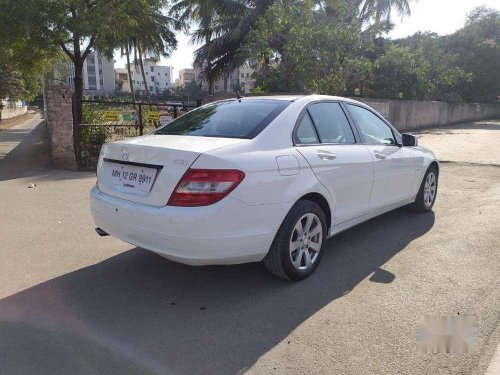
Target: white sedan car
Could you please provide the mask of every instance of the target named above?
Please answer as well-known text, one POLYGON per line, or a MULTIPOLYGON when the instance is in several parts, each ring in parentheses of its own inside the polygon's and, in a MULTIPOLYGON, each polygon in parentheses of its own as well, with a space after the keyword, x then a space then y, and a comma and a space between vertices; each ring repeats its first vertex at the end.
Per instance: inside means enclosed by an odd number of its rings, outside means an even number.
POLYGON ((91 209, 99 235, 110 234, 124 241, 159 254, 174 261, 192 265, 230 264, 263 261, 270 272, 284 279, 299 280, 311 274, 319 264, 324 251, 326 239, 357 224, 407 204, 418 212, 431 210, 436 199, 439 165, 433 153, 417 144, 417 138, 408 134, 401 134, 374 110, 362 103, 347 98, 316 96, 253 97, 221 101, 202 106, 178 118, 149 135, 106 144, 102 148, 98 163, 98 183, 91 191, 91 209))

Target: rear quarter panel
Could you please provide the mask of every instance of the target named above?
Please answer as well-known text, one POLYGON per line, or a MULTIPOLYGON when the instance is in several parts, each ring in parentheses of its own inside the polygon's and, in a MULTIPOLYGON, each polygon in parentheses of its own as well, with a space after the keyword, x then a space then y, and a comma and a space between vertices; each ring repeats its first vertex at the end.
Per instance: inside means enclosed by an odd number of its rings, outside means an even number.
POLYGON ((234 150, 224 150, 207 153, 200 156, 191 168, 205 168, 238 169, 245 173, 245 178, 235 190, 231 192, 230 196, 249 205, 265 205, 287 203, 293 204, 302 196, 311 192, 317 192, 325 196, 329 201, 330 197, 325 188, 321 185, 308 164, 299 152, 293 148, 278 150, 242 150, 237 146, 234 150), (295 171, 290 169, 291 175, 284 175, 280 173, 276 159, 281 156, 294 156, 299 164, 295 171))

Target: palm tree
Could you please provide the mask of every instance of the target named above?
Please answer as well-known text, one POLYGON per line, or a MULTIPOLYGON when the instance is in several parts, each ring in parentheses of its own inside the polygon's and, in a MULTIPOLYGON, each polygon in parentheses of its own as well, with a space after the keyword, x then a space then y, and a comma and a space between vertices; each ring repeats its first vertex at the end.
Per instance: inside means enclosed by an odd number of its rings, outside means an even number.
MULTIPOLYGON (((247 36, 258 20, 276 0, 181 0, 171 7, 171 14, 177 17, 180 27, 187 30, 190 21, 197 22, 197 27, 191 35, 193 43, 204 43, 195 52, 195 65, 202 66, 202 73, 209 85, 209 94, 213 93, 213 84, 217 78, 231 71, 242 62, 239 58, 247 36)), ((410 14, 410 0, 315 0, 314 5, 319 11, 323 10, 327 16, 336 21, 350 22, 353 18, 358 18, 363 23, 368 23, 370 19, 374 19, 379 31, 386 31, 390 26, 391 11, 394 7, 401 16, 410 14)))
POLYGON ((130 54, 130 44, 127 42, 124 47, 125 48, 121 47, 122 54, 121 52, 122 57, 125 53, 126 59, 127 70, 129 81, 129 87, 131 91, 132 99, 132 100, 134 104, 136 100, 135 93, 133 76, 131 71, 130 54))
POLYGON ((127 58, 127 63, 129 78, 131 85, 132 97, 135 95, 133 84, 130 61, 130 57, 133 49, 134 59, 133 59, 136 69, 141 71, 144 82, 146 94, 149 98, 149 92, 145 76, 143 59, 149 56, 157 58, 161 56, 168 57, 178 44, 173 31, 176 22, 173 18, 163 14, 163 9, 167 2, 166 0, 133 0, 121 2, 116 8, 116 12, 122 15, 119 22, 102 26, 106 31, 106 38, 104 43, 97 47, 112 57, 113 49, 120 48, 124 51, 127 58))
POLYGON ((148 88, 148 84, 145 73, 143 58, 143 53, 142 48, 140 44, 137 39, 135 37, 131 40, 133 41, 134 51, 134 63, 136 70, 140 70, 143 82, 144 88, 145 93, 148 100, 149 102, 150 100, 150 93, 148 88))
POLYGON ((217 78, 233 70, 238 64, 238 56, 244 45, 247 35, 255 25, 257 21, 274 2, 274 0, 181 0, 172 7, 171 14, 176 15, 181 25, 186 28, 190 20, 198 23, 197 29, 191 34, 193 42, 204 43, 201 47, 196 50, 194 64, 202 67, 202 73, 209 85, 209 94, 213 94, 213 84, 217 78))
POLYGON ((400 16, 405 16, 411 14, 410 4, 411 0, 363 0, 360 13, 360 17, 370 16, 374 17, 376 21, 391 21, 391 12, 394 8, 400 16))

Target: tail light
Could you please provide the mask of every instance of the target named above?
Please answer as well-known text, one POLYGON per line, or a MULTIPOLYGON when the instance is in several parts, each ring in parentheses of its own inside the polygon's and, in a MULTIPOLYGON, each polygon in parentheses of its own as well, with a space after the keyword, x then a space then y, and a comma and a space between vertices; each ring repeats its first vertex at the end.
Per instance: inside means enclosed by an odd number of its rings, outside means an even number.
POLYGON ((176 187, 169 200, 167 205, 174 206, 182 206, 189 207, 210 205, 219 201, 229 194, 233 190, 235 189, 245 176, 244 172, 238 170, 204 169, 188 169, 176 187))

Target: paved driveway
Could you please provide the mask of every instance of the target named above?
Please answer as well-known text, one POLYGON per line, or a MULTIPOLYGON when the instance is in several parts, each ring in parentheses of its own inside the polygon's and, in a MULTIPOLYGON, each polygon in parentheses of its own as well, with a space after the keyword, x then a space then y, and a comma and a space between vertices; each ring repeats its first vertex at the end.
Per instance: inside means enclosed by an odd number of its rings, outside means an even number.
POLYGON ((52 170, 47 159, 42 125, 24 124, 19 132, 0 131, 0 147, 15 137, 18 143, 0 162, 0 374, 203 374, 265 373, 273 374, 484 374, 500 340, 499 318, 500 304, 500 159, 476 146, 477 139, 485 136, 492 148, 500 149, 500 122, 465 126, 421 133, 421 144, 432 145, 437 154, 454 161, 442 164, 438 197, 433 213, 417 214, 401 209, 384 215, 343 233, 329 241, 321 266, 312 277, 300 283, 287 283, 270 277, 261 264, 195 268, 177 264, 109 237, 101 238, 94 233, 88 206, 88 191, 95 182, 94 174, 52 170), (417 351, 415 336, 417 318, 426 315, 452 316, 457 314, 471 316, 479 326, 478 349, 470 354, 422 354, 417 351))

